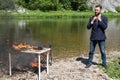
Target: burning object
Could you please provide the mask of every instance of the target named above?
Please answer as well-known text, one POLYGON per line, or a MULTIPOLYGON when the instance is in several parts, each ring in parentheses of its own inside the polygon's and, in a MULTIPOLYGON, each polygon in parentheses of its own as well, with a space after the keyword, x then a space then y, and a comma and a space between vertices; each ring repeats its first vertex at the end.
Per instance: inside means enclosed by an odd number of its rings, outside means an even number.
POLYGON ((29 44, 25 43, 22 43, 18 44, 13 44, 12 47, 16 50, 29 49, 40 50, 44 49, 42 47, 38 46, 33 46, 29 44))
MULTIPOLYGON (((51 48, 47 47, 44 47, 31 45, 27 43, 20 43, 18 44, 13 44, 12 46, 14 49, 26 54, 26 53, 29 54, 33 54, 39 56, 37 58, 33 58, 35 59, 31 62, 29 64, 31 67, 37 69, 38 74, 39 76, 38 77, 40 80, 40 74, 42 67, 43 69, 43 64, 41 64, 42 60, 43 55, 44 56, 46 57, 44 57, 46 62, 45 61, 47 72, 48 75, 49 71, 49 66, 51 58, 50 53, 51 55, 51 48)), ((11 56, 8 58, 10 58, 9 61, 10 59, 9 63, 10 61, 9 66, 10 75, 12 75, 11 64, 12 63, 11 60, 11 56)), ((17 66, 18 69, 21 69, 20 66, 17 66)))

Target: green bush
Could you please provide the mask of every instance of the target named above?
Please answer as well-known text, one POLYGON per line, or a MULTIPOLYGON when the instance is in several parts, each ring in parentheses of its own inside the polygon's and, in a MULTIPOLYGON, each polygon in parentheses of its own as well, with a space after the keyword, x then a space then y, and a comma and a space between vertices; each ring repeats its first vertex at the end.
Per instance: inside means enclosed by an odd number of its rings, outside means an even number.
POLYGON ((60 7, 60 3, 57 2, 59 1, 54 0, 56 1, 52 0, 20 0, 15 2, 18 3, 16 4, 22 5, 22 6, 31 10, 37 10, 38 9, 42 11, 55 11, 59 9, 60 9, 61 5, 60 7))
POLYGON ((38 10, 38 9, 42 11, 49 11, 64 10, 71 10, 78 11, 76 10, 82 11, 86 11, 88 9, 89 11, 89 9, 86 3, 87 0, 13 0, 17 2, 16 3, 28 9, 33 10, 38 10))
POLYGON ((41 4, 41 1, 39 0, 32 0, 28 3, 26 3, 26 7, 31 10, 35 10, 39 9, 39 4, 41 4))
POLYGON ((71 1, 69 0, 60 0, 59 4, 60 3, 61 3, 64 9, 67 10, 71 10, 71 1))
POLYGON ((81 4, 78 9, 80 11, 86 11, 88 8, 89 7, 85 4, 81 4))
POLYGON ((120 12, 120 6, 118 6, 117 8, 116 6, 116 11, 119 12, 120 12))
POLYGON ((74 1, 76 2, 71 2, 72 11, 73 10, 75 11, 78 10, 79 4, 79 2, 78 2, 74 1))
POLYGON ((57 9, 57 5, 56 5, 49 1, 44 1, 46 2, 42 2, 40 5, 40 8, 39 9, 43 11, 48 11, 52 10, 56 11, 57 9))

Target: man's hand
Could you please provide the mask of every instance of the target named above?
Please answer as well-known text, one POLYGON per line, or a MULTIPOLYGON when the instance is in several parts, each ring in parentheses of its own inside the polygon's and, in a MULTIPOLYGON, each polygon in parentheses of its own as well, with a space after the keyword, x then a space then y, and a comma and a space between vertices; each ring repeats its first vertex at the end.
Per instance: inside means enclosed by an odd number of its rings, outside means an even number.
POLYGON ((92 25, 97 18, 97 16, 94 16, 91 22, 92 25))
POLYGON ((93 23, 97 18, 95 15, 92 20, 93 23))
POLYGON ((91 24, 93 24, 95 20, 102 21, 101 16, 101 14, 97 16, 94 16, 91 22, 91 24))
POLYGON ((97 18, 100 22, 101 20, 102 22, 101 15, 98 15, 97 18))

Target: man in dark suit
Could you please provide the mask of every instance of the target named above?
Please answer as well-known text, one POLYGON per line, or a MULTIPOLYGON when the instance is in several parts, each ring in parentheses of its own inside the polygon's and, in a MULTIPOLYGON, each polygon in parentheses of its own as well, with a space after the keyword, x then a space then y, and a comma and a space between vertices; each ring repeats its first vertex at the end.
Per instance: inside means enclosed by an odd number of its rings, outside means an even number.
POLYGON ((92 64, 93 57, 96 45, 97 44, 98 44, 100 49, 102 60, 102 64, 105 69, 107 69, 106 60, 105 46, 105 42, 106 38, 105 31, 107 27, 108 20, 107 17, 106 17, 102 15, 101 14, 102 6, 100 5, 96 5, 95 8, 95 15, 91 17, 88 23, 87 28, 88 29, 92 29, 91 33, 90 42, 90 49, 88 63, 86 66, 86 68, 90 67, 92 64))

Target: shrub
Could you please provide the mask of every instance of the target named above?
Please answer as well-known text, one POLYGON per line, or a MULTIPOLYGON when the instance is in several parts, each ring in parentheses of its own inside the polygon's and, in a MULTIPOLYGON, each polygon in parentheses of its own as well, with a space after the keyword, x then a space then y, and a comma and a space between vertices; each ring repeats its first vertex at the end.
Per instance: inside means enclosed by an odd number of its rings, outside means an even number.
POLYGON ((81 4, 78 9, 80 11, 86 11, 88 8, 89 7, 85 4, 81 4))
POLYGON ((71 10, 71 1, 69 0, 64 0, 60 3, 62 4, 64 9, 69 10, 71 10))
POLYGON ((35 10, 39 9, 39 4, 40 4, 42 3, 38 0, 32 0, 28 3, 26 3, 26 7, 31 10, 35 10))
POLYGON ((120 6, 118 6, 117 8, 116 6, 116 11, 119 12, 120 12, 120 6))
POLYGON ((71 4, 72 10, 76 10, 74 11, 78 10, 79 4, 79 2, 71 2, 71 4))
POLYGON ((88 9, 89 11, 89 9, 86 3, 87 0, 14 0, 16 3, 28 9, 33 10, 38 10, 38 9, 42 11, 49 11, 64 10, 71 10, 78 11, 76 10, 82 11, 86 11, 88 9))
POLYGON ((44 11, 57 10, 57 5, 54 4, 50 1, 44 1, 46 2, 42 2, 40 5, 40 8, 39 9, 43 11, 44 11))

